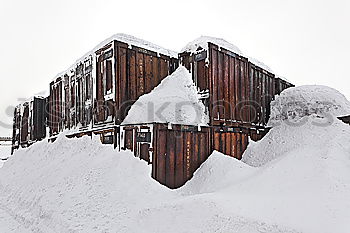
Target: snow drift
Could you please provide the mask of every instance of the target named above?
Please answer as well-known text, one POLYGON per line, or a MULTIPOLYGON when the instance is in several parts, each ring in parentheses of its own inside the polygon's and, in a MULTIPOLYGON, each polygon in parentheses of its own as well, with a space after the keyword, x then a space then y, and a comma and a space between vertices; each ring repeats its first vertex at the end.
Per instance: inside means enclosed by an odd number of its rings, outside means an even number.
MULTIPOLYGON (((324 125, 325 119, 311 113, 300 118, 303 123, 298 125, 278 124, 258 143, 250 143, 242 161, 214 152, 185 186, 175 191, 168 190, 150 178, 150 166, 136 158, 129 152, 117 152, 109 146, 102 145, 97 139, 84 138, 68 140, 61 135, 54 143, 40 142, 27 149, 19 150, 0 170, 0 217, 4 217, 2 224, 7 232, 26 232, 22 229, 35 232, 175 232, 292 233, 302 232, 309 233, 346 233, 350 231, 350 198, 350 127, 335 118, 324 125)), ((334 100, 338 97, 331 95, 334 100)))
POLYGON ((128 124, 151 123, 155 122, 160 123, 167 123, 191 125, 206 125, 208 121, 208 117, 205 113, 205 107, 199 99, 196 88, 192 80, 192 76, 186 68, 181 65, 176 71, 167 77, 156 87, 148 94, 142 95, 133 105, 129 111, 128 114, 122 124, 128 124))
POLYGON ((312 85, 307 85, 285 89, 271 104, 271 114, 269 124, 273 126, 283 121, 293 123, 298 122, 305 116, 313 116, 321 118, 329 118, 350 115, 350 103, 343 94, 332 88, 326 86, 312 85))
POLYGON ((200 196, 204 195, 207 199, 214 200, 216 204, 224 206, 225 211, 231 211, 240 216, 248 216, 255 219, 299 232, 316 233, 345 233, 350 231, 349 217, 350 199, 348 198, 350 194, 350 127, 336 119, 332 124, 324 127, 313 124, 311 120, 299 127, 294 127, 284 124, 274 127, 260 142, 250 144, 243 156, 243 161, 237 161, 216 152, 206 161, 196 173, 193 179, 188 182, 181 190, 186 195, 200 196))
POLYGON ((130 217, 137 215, 140 208, 150 208, 154 203, 171 197, 171 192, 150 178, 150 168, 143 162, 135 158, 131 152, 121 152, 117 153, 109 146, 101 145, 98 139, 92 140, 87 137, 77 140, 68 140, 64 136, 60 136, 55 143, 39 142, 27 149, 20 150, 0 169, 0 208, 14 214, 16 220, 35 232, 131 232, 124 229, 128 224, 133 225, 130 221, 130 217))
MULTIPOLYGON (((296 232, 288 228, 253 218, 249 215, 238 215, 235 209, 227 208, 227 203, 221 201, 220 192, 212 194, 207 193, 197 194, 196 190, 186 194, 182 191, 171 191, 150 178, 150 167, 144 162, 134 157, 131 152, 116 152, 109 146, 102 145, 99 141, 84 137, 80 139, 67 139, 61 136, 54 143, 42 142, 37 143, 27 149, 19 150, 0 170, 0 216, 4 216, 9 220, 5 229, 13 229, 12 233, 18 229, 25 228, 29 231, 38 232, 138 232, 215 232, 259 233, 263 231, 272 233, 279 232, 296 232)), ((225 156, 219 156, 224 160, 219 164, 229 167, 231 161, 238 162, 225 156)))

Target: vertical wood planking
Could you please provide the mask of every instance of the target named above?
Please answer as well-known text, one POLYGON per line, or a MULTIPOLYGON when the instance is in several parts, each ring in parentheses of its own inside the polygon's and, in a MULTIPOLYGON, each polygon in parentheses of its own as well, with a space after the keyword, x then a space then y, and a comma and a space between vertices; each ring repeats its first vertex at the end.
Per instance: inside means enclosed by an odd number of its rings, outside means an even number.
POLYGON ((231 140, 231 153, 233 157, 237 157, 237 137, 236 133, 232 133, 231 138, 232 142, 231 140))
POLYGON ((129 70, 129 74, 128 81, 130 89, 129 92, 131 101, 132 100, 136 100, 137 98, 137 85, 136 66, 136 52, 133 50, 128 49, 128 58, 129 70))
POLYGON ((229 74, 229 81, 230 85, 229 89, 230 93, 230 113, 231 119, 236 119, 235 109, 236 103, 235 86, 235 66, 234 59, 235 58, 229 57, 229 67, 230 65, 229 74))
POLYGON ((166 148, 167 146, 166 159, 166 185, 171 188, 174 188, 175 186, 175 131, 171 130, 167 130, 167 141, 166 148))
POLYGON ((137 71, 137 95, 138 97, 144 94, 145 93, 144 84, 144 61, 143 54, 139 52, 136 53, 137 71))
POLYGON ((150 144, 146 143, 141 143, 140 148, 140 158, 148 162, 148 163, 150 162, 150 158, 149 153, 150 144))
POLYGON ((228 55, 224 55, 224 83, 223 87, 224 95, 224 104, 225 108, 224 119, 230 119, 231 117, 231 111, 230 104, 232 103, 232 99, 230 97, 230 87, 229 76, 230 72, 229 57, 228 55))
POLYGON ((152 157, 152 178, 156 180, 158 180, 158 165, 159 147, 159 126, 158 124, 154 124, 153 127, 153 139, 152 150, 153 150, 152 157))
POLYGON ((166 77, 168 76, 169 72, 169 63, 168 59, 167 59, 163 56, 161 56, 160 61, 161 61, 160 64, 160 80, 162 80, 166 77))
POLYGON ((128 106, 127 106, 129 98, 128 84, 127 75, 127 71, 126 67, 127 63, 127 48, 119 47, 118 45, 118 51, 119 69, 118 75, 120 82, 120 86, 117 90, 116 92, 120 92, 120 100, 119 104, 116 105, 117 109, 122 114, 118 114, 120 118, 119 121, 123 120, 127 114, 127 110, 128 106))
POLYGON ((192 177, 191 170, 191 157, 193 153, 192 152, 192 133, 190 132, 184 132, 185 140, 184 139, 185 144, 184 146, 185 150, 185 154, 184 169, 185 179, 188 180, 192 177))
POLYGON ((177 132, 177 134, 175 138, 175 180, 175 186, 178 187, 182 186, 185 182, 184 173, 184 138, 182 134, 182 132, 177 132))
POLYGON ((199 152, 200 154, 199 147, 199 133, 197 132, 193 132, 192 136, 193 138, 193 152, 191 162, 192 162, 191 169, 191 173, 193 174, 199 166, 200 162, 199 163, 200 159, 199 152))
POLYGON ((152 57, 149 55, 144 55, 145 65, 145 93, 149 93, 153 88, 152 83, 153 79, 152 74, 152 57))
POLYGON ((218 77, 217 84, 218 101, 219 111, 219 120, 221 119, 225 119, 224 112, 224 92, 225 94, 224 87, 224 68, 225 70, 224 63, 224 55, 222 52, 218 52, 218 67, 217 65, 218 74, 217 79, 218 77))
POLYGON ((204 90, 209 89, 208 82, 206 75, 206 71, 205 60, 202 60, 197 62, 197 78, 198 86, 200 90, 204 90))
POLYGON ((237 159, 241 159, 242 147, 242 140, 241 133, 237 133, 236 136, 237 148, 237 152, 236 157, 237 159))
POLYGON ((211 59, 211 64, 212 72, 211 70, 212 86, 211 94, 212 96, 212 105, 213 103, 212 110, 212 119, 216 119, 218 116, 218 94, 217 90, 218 86, 218 73, 217 69, 218 65, 217 58, 218 60, 217 50, 213 48, 211 50, 211 55, 212 61, 211 59))
POLYGON ((220 138, 220 152, 225 153, 226 151, 226 144, 225 146, 226 142, 226 135, 225 133, 221 133, 220 138))
POLYGON ((157 150, 158 151, 157 156, 157 180, 162 184, 166 184, 166 164, 167 140, 167 132, 168 131, 159 129, 158 133, 158 137, 157 150))
POLYGON ((237 121, 241 121, 240 105, 241 105, 241 90, 240 73, 240 64, 239 60, 235 58, 235 76, 234 74, 235 80, 235 92, 236 100, 235 111, 236 119, 237 121))
POLYGON ((231 144, 232 140, 231 137, 232 133, 228 132, 226 133, 225 150, 226 154, 230 156, 234 156, 234 155, 231 150, 231 144))
POLYGON ((159 71, 160 67, 159 66, 159 58, 157 57, 153 57, 152 60, 153 60, 152 65, 152 75, 153 73, 152 81, 152 87, 156 87, 160 82, 159 71))

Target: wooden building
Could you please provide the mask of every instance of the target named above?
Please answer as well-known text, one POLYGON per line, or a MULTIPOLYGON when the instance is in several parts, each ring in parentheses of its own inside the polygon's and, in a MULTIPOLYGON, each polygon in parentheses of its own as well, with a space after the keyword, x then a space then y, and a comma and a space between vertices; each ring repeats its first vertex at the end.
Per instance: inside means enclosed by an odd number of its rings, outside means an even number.
POLYGON ((232 46, 226 46, 209 40, 189 51, 184 51, 178 55, 147 42, 123 35, 119 35, 103 42, 64 72, 58 75, 50 84, 50 95, 45 99, 35 99, 16 108, 14 113, 13 150, 21 146, 25 147, 38 140, 45 138, 46 122, 49 130, 48 141, 54 141, 58 134, 65 130, 69 130, 68 137, 75 137, 99 135, 102 143, 112 145, 118 150, 131 150, 134 156, 146 161, 152 168, 152 177, 169 188, 178 188, 191 178, 196 170, 209 156, 215 150, 236 158, 240 160, 250 140, 259 141, 269 130, 267 124, 270 114, 270 104, 276 94, 294 85, 276 76, 270 69, 252 59, 246 57, 232 46), (166 122, 143 123, 126 125, 122 123, 131 107, 139 97, 152 91, 166 77, 175 71, 179 63, 189 69, 201 100, 206 108, 205 112, 209 117, 209 124, 205 126, 170 124, 166 122))
POLYGON ((244 57, 238 49, 230 50, 226 47, 235 47, 229 45, 225 47, 222 45, 228 45, 226 41, 209 38, 206 40, 202 40, 198 43, 194 41, 190 50, 186 50, 179 54, 180 62, 183 65, 192 73, 192 78, 202 96, 202 100, 206 107, 208 112, 210 121, 209 125, 215 129, 214 138, 214 148, 219 151, 239 159, 242 157, 240 146, 245 149, 248 144, 247 132, 252 130, 254 141, 260 138, 268 132, 267 124, 270 114, 270 104, 276 94, 293 85, 280 78, 276 78, 270 69, 253 59, 244 57), (230 127, 234 127, 242 132, 241 136, 235 134, 235 132, 230 132, 230 127), (237 145, 238 149, 233 146, 237 145))
POLYGON ((12 150, 18 149, 20 147, 27 147, 32 144, 45 138, 46 136, 46 100, 44 97, 36 96, 21 104, 17 106, 14 111, 13 127, 12 146, 12 150))
MULTIPOLYGON (((176 54, 170 52, 163 54, 146 46, 141 48, 139 43, 127 43, 121 38, 117 36, 101 44, 89 54, 81 59, 69 69, 57 77, 50 85, 50 109, 49 118, 50 136, 54 136, 66 129, 75 130, 81 132, 120 124, 124 119, 131 105, 142 95, 148 93, 178 67, 178 59, 176 54)), ((164 48, 160 51, 167 51, 164 48)))

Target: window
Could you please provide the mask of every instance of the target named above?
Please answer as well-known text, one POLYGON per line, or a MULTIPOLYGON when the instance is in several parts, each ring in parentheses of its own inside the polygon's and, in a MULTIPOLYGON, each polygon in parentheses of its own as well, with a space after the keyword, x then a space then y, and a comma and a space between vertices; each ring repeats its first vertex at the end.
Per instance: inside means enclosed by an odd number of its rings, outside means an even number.
POLYGON ((112 89, 113 82, 112 77, 112 62, 111 60, 107 60, 106 63, 106 93, 109 93, 112 89))

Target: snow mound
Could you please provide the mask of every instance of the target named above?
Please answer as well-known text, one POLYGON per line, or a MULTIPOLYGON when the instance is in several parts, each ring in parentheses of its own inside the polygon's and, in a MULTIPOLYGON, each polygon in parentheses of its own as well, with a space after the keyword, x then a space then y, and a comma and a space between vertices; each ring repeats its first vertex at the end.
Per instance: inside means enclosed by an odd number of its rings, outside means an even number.
MULTIPOLYGON (((222 199, 220 192, 215 196, 208 196, 204 193, 199 195, 194 194, 197 190, 189 190, 188 194, 170 190, 159 184, 150 177, 150 166, 136 158, 131 152, 117 152, 108 145, 102 145, 95 137, 93 141, 88 137, 77 139, 67 139, 62 135, 53 143, 39 142, 26 149, 19 149, 0 170, 0 216, 2 220, 4 232, 43 232, 47 233, 60 232, 139 232, 166 232, 173 233, 198 232, 209 233, 213 232, 254 233, 297 233, 290 228, 264 221, 259 218, 252 218, 250 214, 238 215, 235 208, 231 208, 226 199, 222 199)), ((228 160, 223 156, 214 156, 214 162, 223 167, 228 160)), ((221 176, 218 172, 216 178, 221 176)))
POLYGON ((193 178, 182 188, 181 187, 181 192, 188 194, 195 194, 216 192, 232 184, 242 182, 254 173, 256 169, 238 160, 232 158, 221 153, 215 150, 210 156, 205 163, 202 164, 199 170, 197 170, 193 178))
POLYGON ((175 72, 167 77, 156 87, 151 92, 140 97, 133 105, 129 111, 123 123, 124 124, 153 123, 153 122, 192 125, 206 125, 208 121, 208 117, 205 113, 205 108, 199 99, 196 88, 192 80, 191 74, 189 72, 185 67, 180 66, 175 72))
POLYGON ((329 118, 350 115, 350 102, 341 93, 334 89, 326 86, 312 85, 306 85, 297 87, 289 88, 285 90, 271 102, 271 114, 269 122, 269 125, 273 126, 283 121, 288 121, 293 123, 301 121, 304 116, 314 116, 322 118, 329 118))
POLYGON ((334 118, 332 121, 328 122, 316 117, 310 116, 303 118, 303 123, 299 125, 295 125, 281 124, 272 128, 264 138, 260 142, 256 143, 250 144, 244 154, 242 161, 254 167, 260 167, 292 151, 302 148, 321 148, 317 150, 323 150, 328 151, 329 148, 324 148, 325 145, 336 144, 341 144, 346 142, 350 139, 345 140, 340 138, 350 135, 350 130, 349 126, 334 118))
POLYGON ((189 43, 183 48, 181 49, 181 53, 185 52, 194 53, 198 51, 199 50, 208 50, 208 43, 210 42, 219 46, 226 49, 236 53, 237 54, 242 55, 242 53, 240 49, 236 46, 232 44, 221 38, 212 37, 208 36, 202 36, 189 43))
POLYGON ((2 167, 5 162, 5 160, 2 160, 7 158, 10 157, 11 153, 11 146, 0 146, 0 168, 2 167))
POLYGON ((145 198, 152 202, 158 201, 160 192, 165 196, 170 192, 150 178, 150 168, 143 162, 134 158, 133 154, 129 152, 122 152, 116 153, 111 146, 104 146, 97 140, 91 140, 88 136, 78 140, 68 140, 64 136, 60 136, 55 143, 39 142, 26 149, 19 150, 0 170, 0 209, 10 210, 16 214, 16 219, 28 228, 42 230, 37 232, 112 232, 107 229, 120 230, 128 221, 128 214, 137 213, 139 206, 147 207, 149 203, 143 203, 145 198))
POLYGON ((241 216, 247 216, 267 222, 294 229, 298 232, 311 232, 326 233, 331 232, 344 233, 350 231, 350 224, 347 220, 350 216, 350 201, 348 197, 350 193, 350 127, 338 120, 327 126, 320 126, 312 123, 318 118, 307 117, 312 119, 303 125, 298 127, 283 124, 275 127, 260 141, 249 145, 247 151, 243 154, 243 161, 238 161, 233 158, 224 156, 216 152, 203 164, 195 174, 193 179, 186 184, 181 190, 185 195, 205 196, 207 200, 216 200, 214 204, 222 206, 224 210, 231 210, 241 216))

